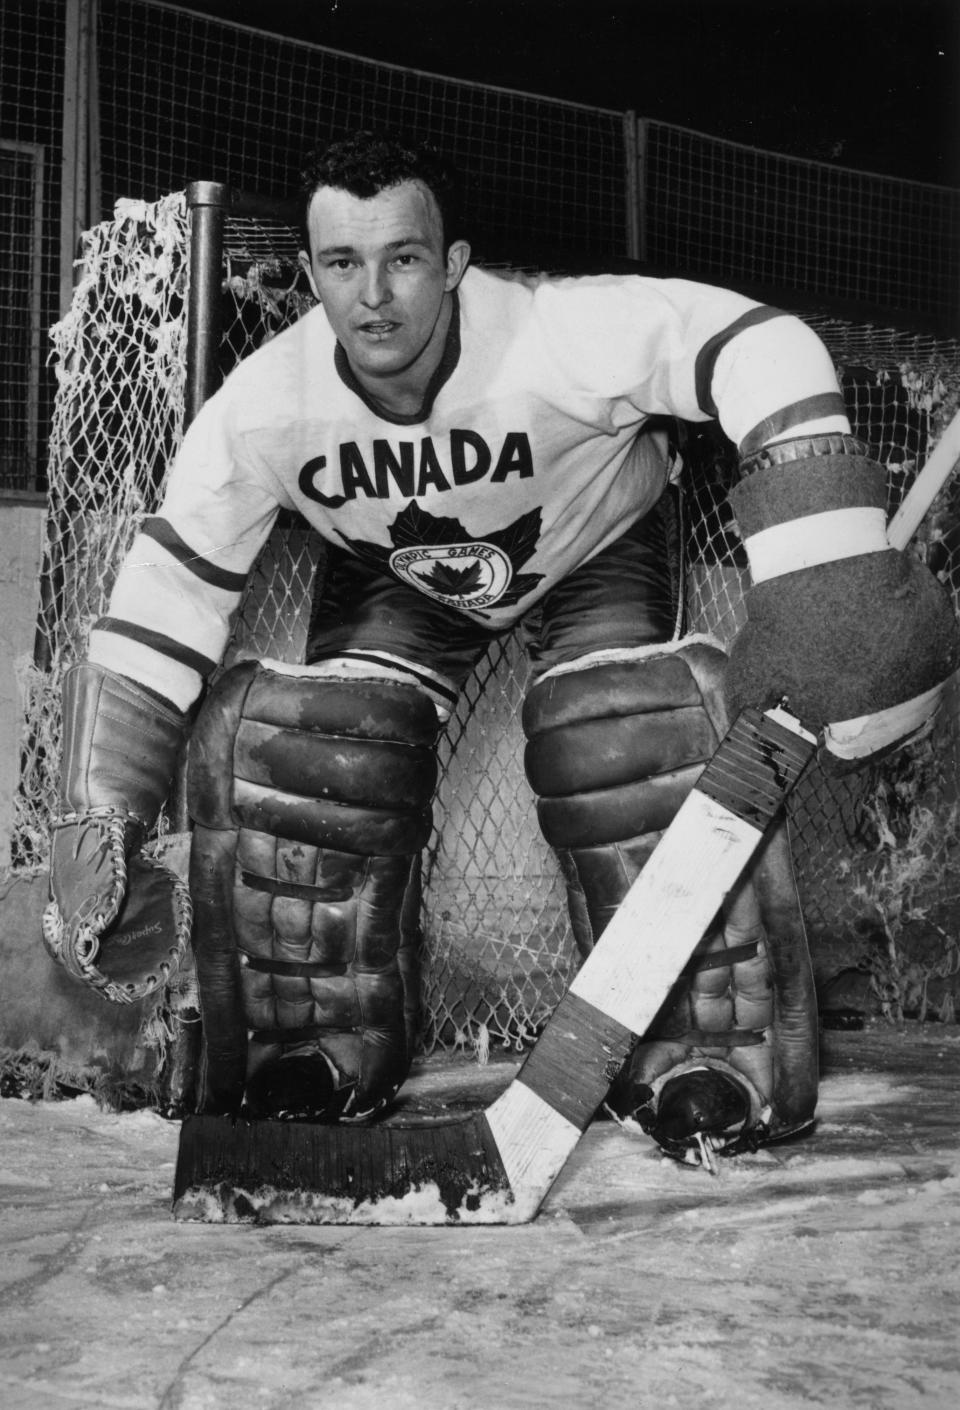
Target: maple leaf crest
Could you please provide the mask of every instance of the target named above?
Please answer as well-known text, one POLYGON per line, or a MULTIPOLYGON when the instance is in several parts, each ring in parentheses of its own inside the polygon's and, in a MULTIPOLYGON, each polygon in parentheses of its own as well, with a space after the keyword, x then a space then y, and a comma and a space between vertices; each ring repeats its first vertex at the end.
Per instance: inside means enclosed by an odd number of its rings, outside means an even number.
POLYGON ((392 561, 397 552, 420 547, 441 549, 474 545, 494 547, 500 556, 500 562, 507 565, 507 582, 489 600, 489 605, 511 606, 536 589, 542 581, 542 574, 518 572, 536 551, 542 528, 540 508, 529 511, 503 528, 474 536, 458 518, 432 515, 412 500, 397 516, 388 531, 392 546, 359 539, 343 538, 346 547, 384 573, 390 573, 420 590, 449 600, 452 607, 462 605, 455 599, 467 599, 476 594, 473 603, 461 603, 478 615, 487 615, 479 611, 478 600, 484 585, 484 565, 480 557, 467 559, 467 566, 460 568, 449 560, 434 562, 426 572, 409 564, 407 576, 398 572, 392 561))
POLYGON ((445 596, 463 596, 477 590, 481 584, 481 574, 479 562, 474 561, 461 569, 452 567, 441 562, 433 566, 429 573, 416 573, 413 575, 427 587, 445 596))

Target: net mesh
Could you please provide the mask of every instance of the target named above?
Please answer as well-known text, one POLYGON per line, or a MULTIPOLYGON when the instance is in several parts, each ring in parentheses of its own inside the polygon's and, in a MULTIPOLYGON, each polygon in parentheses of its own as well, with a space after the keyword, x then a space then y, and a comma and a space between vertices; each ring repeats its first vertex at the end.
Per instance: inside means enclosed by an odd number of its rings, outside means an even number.
POLYGON ((84 237, 82 269, 68 314, 52 330, 57 389, 51 426, 45 548, 35 663, 25 669, 22 687, 28 704, 22 742, 22 781, 16 804, 11 856, 15 871, 46 864, 48 820, 55 814, 60 754, 60 693, 65 670, 86 652, 91 624, 104 612, 117 570, 143 517, 156 506, 167 468, 181 441, 186 367, 187 223, 184 199, 178 194, 152 206, 128 202, 115 221, 98 225, 84 237))
MULTIPOLYGON (((51 436, 50 489, 39 664, 29 672, 14 860, 19 869, 44 867, 59 761, 59 696, 64 669, 84 653, 90 625, 105 609, 114 576, 142 515, 154 510, 182 432, 189 223, 181 194, 151 204, 131 203, 86 236, 83 269, 70 313, 54 330, 58 392, 51 436)), ((553 856, 540 837, 522 764, 523 741, 519 717, 528 671, 516 634, 508 634, 480 661, 443 736, 436 830, 424 858, 425 1047, 484 1046, 491 1041, 520 1045, 541 1027, 571 978, 575 962, 562 885, 553 856)), ((897 762, 839 781, 815 770, 803 781, 791 804, 801 888, 813 938, 828 937, 834 965, 840 953, 871 970, 877 990, 894 1009, 920 986, 925 1002, 957 960, 956 920, 960 886, 956 812, 960 709, 952 703, 934 741, 902 753, 897 762)), ((810 317, 837 362, 854 428, 888 469, 891 509, 898 503, 960 399, 960 344, 821 316, 810 317)), ((685 452, 688 629, 730 638, 743 616, 744 562, 724 504, 734 467, 730 446, 712 429, 690 427, 685 452)), ((226 220, 221 364, 224 371, 301 313, 310 301, 296 274, 294 234, 282 222, 226 220)), ((311 585, 323 568, 322 545, 300 520, 281 517, 250 578, 225 661, 251 654, 301 659, 311 585)), ((913 547, 958 597, 960 590, 960 486, 950 483, 922 527, 913 547)))

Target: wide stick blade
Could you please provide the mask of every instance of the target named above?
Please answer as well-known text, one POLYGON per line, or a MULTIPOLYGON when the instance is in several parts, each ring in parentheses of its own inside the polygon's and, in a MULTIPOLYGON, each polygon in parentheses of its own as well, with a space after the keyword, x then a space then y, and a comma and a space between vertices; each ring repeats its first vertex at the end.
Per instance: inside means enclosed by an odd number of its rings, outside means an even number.
POLYGON ((419 1126, 338 1126, 249 1120, 222 1116, 191 1116, 183 1122, 174 1187, 174 1214, 177 1219, 237 1223, 333 1223, 441 1224, 469 1219, 475 1222, 503 1222, 511 1201, 508 1180, 482 1111, 448 1123, 419 1126))

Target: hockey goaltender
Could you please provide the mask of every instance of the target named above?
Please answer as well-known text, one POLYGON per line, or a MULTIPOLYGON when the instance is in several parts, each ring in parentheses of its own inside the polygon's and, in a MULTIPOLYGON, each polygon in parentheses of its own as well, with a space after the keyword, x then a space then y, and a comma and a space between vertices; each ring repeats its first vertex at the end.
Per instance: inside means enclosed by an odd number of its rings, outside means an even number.
MULTIPOLYGON (((523 620, 533 675, 524 710, 528 772, 544 833, 561 863, 578 948, 588 953, 739 707, 782 701, 848 762, 889 748, 928 725, 942 684, 960 662, 960 638, 947 595, 925 568, 886 542, 884 473, 852 435, 829 354, 803 321, 719 287, 636 275, 508 278, 472 266, 455 171, 429 146, 361 132, 326 149, 305 172, 303 266, 319 305, 239 365, 190 425, 158 513, 144 520, 83 660, 65 678, 61 813, 54 826, 46 944, 72 975, 119 1002, 164 985, 192 930, 205 1034, 201 1111, 303 1121, 356 1121, 383 1109, 406 1079, 418 1028, 417 859, 430 831, 437 734, 473 664, 495 636, 523 620), (679 636, 669 485, 676 468, 664 421, 717 422, 738 451, 743 474, 729 498, 751 567, 747 622, 727 657, 712 639, 679 636), (299 511, 329 547, 322 593, 314 603, 305 665, 248 661, 216 674, 246 576, 280 509, 299 511), (189 726, 188 804, 194 825, 189 889, 142 854, 189 726)), ((816 1018, 811 972, 784 827, 771 836, 609 1093, 615 1111, 633 1114, 664 1151, 689 1161, 764 1144, 810 1125, 817 1097, 816 1018)))

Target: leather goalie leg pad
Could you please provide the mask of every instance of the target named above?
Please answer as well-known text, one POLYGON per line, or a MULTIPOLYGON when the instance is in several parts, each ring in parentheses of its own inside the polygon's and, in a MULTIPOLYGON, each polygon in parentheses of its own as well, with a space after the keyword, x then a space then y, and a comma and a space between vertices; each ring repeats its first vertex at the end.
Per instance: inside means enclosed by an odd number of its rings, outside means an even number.
MULTIPOLYGON (((635 1117, 669 1155, 698 1162, 784 1135, 811 1123, 816 1097, 816 1013, 811 970, 786 838, 781 831, 770 840, 684 968, 658 1016, 625 1065, 607 1100, 615 1115, 635 1117)), ((589 953, 727 729, 722 700, 723 653, 705 644, 683 644, 657 652, 632 653, 540 679, 530 692, 523 712, 528 741, 526 760, 544 834, 556 850, 566 882, 574 934, 582 954, 589 953)))
POLYGON ((333 1120, 366 1116, 390 1099, 407 1075, 418 1024, 418 855, 430 835, 436 772, 436 713, 430 700, 414 687, 387 681, 321 680, 278 674, 248 662, 225 673, 212 692, 196 724, 188 768, 188 801, 196 824, 191 859, 197 965, 205 1034, 204 1109, 284 1119, 333 1120))

